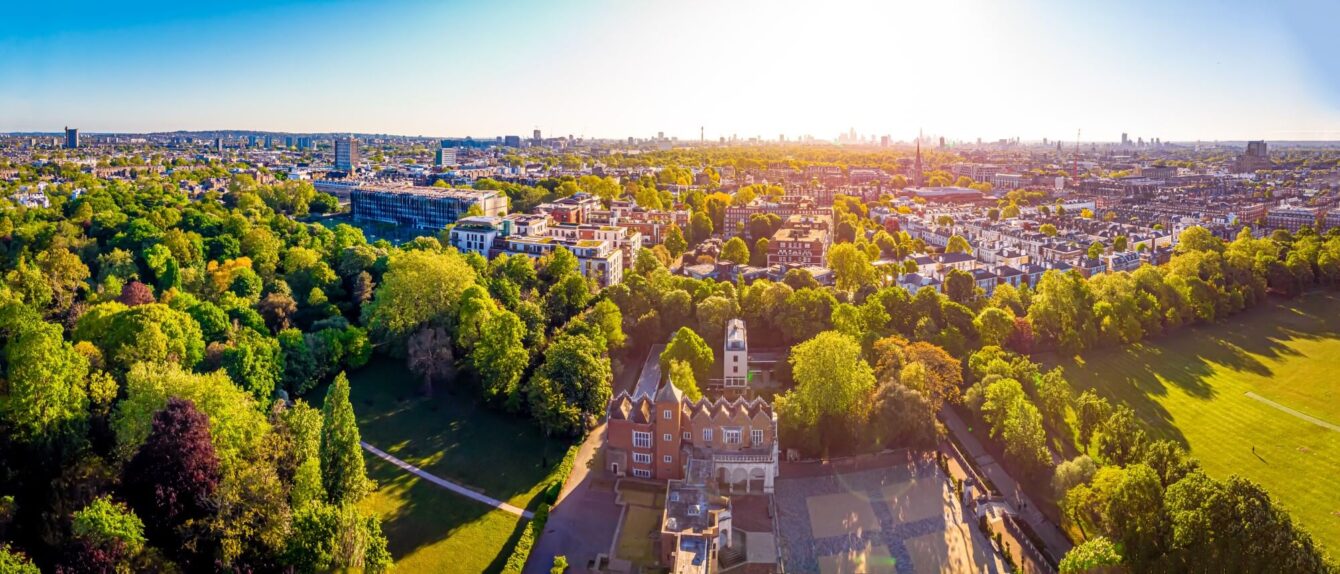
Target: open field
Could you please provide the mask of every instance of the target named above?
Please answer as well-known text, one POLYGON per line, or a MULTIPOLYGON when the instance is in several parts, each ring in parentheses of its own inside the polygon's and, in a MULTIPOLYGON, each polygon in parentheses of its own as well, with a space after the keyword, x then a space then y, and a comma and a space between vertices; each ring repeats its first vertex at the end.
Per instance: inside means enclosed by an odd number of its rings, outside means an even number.
MULTIPOLYGON (((432 399, 417 394, 418 382, 398 361, 378 359, 351 376, 351 396, 363 440, 428 472, 468 486, 519 507, 534 510, 567 448, 567 443, 547 438, 530 421, 501 413, 479 404, 470 391, 449 392, 451 383, 442 383, 432 399)), ((382 517, 392 553, 400 571, 469 572, 500 571, 525 526, 518 517, 456 495, 365 453, 369 474, 380 486, 363 504, 382 517)), ((324 396, 323 388, 312 395, 324 396)))
POLYGON ((1235 473, 1261 484, 1333 554, 1340 552, 1340 495, 1334 478, 1340 474, 1340 399, 1340 296, 1328 292, 1272 303, 1217 324, 1184 330, 1148 343, 1087 353, 1080 358, 1044 361, 1062 366, 1077 393, 1092 387, 1115 402, 1131 405, 1157 436, 1185 443, 1211 475, 1223 478, 1235 473))

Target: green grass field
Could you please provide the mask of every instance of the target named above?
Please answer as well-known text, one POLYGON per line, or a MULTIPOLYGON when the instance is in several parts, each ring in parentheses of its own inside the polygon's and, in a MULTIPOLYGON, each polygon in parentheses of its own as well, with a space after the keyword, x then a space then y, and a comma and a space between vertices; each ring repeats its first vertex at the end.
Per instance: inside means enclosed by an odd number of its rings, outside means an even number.
POLYGON ((1186 444, 1211 475, 1224 478, 1234 473, 1262 484, 1332 555, 1340 551, 1340 432, 1246 395, 1250 393, 1333 426, 1340 425, 1340 295, 1320 292, 1290 301, 1277 301, 1214 325, 1189 329, 1140 345, 1090 352, 1079 358, 1059 361, 1077 393, 1092 387, 1115 402, 1131 405, 1158 436, 1186 444))
MULTIPOLYGON (((440 384, 432 399, 417 394, 418 382, 398 361, 378 359, 351 376, 351 396, 363 440, 433 474, 472 487, 488 495, 531 510, 540 504, 540 495, 566 452, 567 443, 545 437, 531 421, 501 413, 480 404, 471 390, 452 391, 450 382, 440 384)), ((362 505, 380 516, 399 572, 496 572, 502 569, 525 525, 519 518, 449 492, 365 453, 369 474, 380 486, 362 505)))

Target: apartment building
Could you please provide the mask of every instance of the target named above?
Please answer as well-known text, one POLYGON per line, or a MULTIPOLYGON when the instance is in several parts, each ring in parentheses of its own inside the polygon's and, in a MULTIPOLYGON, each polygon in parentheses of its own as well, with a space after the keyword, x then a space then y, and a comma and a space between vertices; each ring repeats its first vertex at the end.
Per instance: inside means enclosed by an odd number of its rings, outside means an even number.
POLYGON ((767 266, 792 264, 804 266, 825 266, 827 262, 827 252, 830 241, 829 219, 825 217, 794 215, 787 218, 780 229, 776 231, 768 243, 767 266))
POLYGON ((481 216, 504 216, 507 211, 507 199, 499 191, 428 187, 364 185, 350 190, 352 217, 357 221, 409 226, 420 229, 440 230, 466 216, 472 206, 478 206, 481 216))

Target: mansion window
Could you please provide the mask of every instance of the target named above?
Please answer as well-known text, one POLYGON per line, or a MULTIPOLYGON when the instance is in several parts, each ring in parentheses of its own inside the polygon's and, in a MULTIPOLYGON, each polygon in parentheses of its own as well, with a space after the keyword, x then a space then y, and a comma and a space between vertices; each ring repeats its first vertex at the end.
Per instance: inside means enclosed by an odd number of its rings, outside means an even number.
POLYGON ((737 428, 735 429, 723 429, 724 437, 724 442, 727 444, 741 444, 741 430, 737 428))
POLYGON ((752 446, 760 446, 763 442, 763 431, 760 429, 751 430, 751 442, 752 446))
POLYGON ((664 409, 666 410, 663 410, 663 419, 668 420, 672 419, 672 411, 668 409, 664 409))
POLYGON ((712 442, 713 438, 713 429, 709 428, 703 429, 703 441, 708 443, 712 442))
POLYGON ((672 455, 664 455, 663 458, 663 462, 666 463, 672 463, 673 459, 672 455))
POLYGON ((638 469, 634 468, 633 471, 633 476, 640 478, 650 478, 651 474, 650 470, 646 469, 638 469))
POLYGON ((673 435, 669 433, 665 433, 663 436, 663 441, 668 442, 672 441, 673 437, 673 435))
POLYGON ((633 431, 633 446, 636 448, 651 448, 651 432, 645 432, 633 431))
POLYGON ((651 464, 651 455, 647 453, 633 453, 633 462, 639 464, 651 464))

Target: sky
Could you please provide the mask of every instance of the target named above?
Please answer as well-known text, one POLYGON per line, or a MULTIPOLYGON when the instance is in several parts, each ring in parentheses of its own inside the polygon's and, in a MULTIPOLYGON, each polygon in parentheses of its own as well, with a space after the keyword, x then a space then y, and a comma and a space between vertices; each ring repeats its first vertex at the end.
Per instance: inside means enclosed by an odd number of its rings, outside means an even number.
POLYGON ((848 129, 910 141, 919 131, 956 140, 1011 138, 1114 141, 1122 134, 1168 141, 1340 139, 1340 3, 1332 0, 1008 0, 722 0, 256 1, 74 2, 15 2, 0 21, 0 131, 57 131, 68 125, 92 133, 230 129, 300 132, 348 132, 435 136, 572 135, 579 137, 677 136, 683 139, 730 137, 832 138, 848 129))

